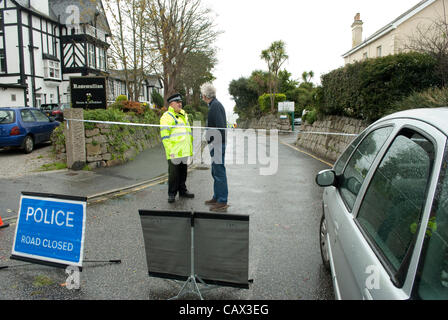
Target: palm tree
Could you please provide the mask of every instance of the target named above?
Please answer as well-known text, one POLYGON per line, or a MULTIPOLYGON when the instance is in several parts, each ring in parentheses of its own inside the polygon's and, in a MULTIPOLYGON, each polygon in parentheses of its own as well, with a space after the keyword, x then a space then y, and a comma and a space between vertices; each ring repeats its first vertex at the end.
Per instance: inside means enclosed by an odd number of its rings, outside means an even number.
POLYGON ((309 83, 314 76, 314 72, 313 71, 307 72, 306 71, 302 73, 302 78, 305 83, 309 83))
POLYGON ((271 103, 271 112, 274 113, 275 111, 275 95, 277 90, 278 82, 278 73, 282 65, 288 58, 285 48, 285 44, 282 40, 273 42, 269 48, 261 52, 261 58, 267 62, 270 78, 269 84, 271 103))

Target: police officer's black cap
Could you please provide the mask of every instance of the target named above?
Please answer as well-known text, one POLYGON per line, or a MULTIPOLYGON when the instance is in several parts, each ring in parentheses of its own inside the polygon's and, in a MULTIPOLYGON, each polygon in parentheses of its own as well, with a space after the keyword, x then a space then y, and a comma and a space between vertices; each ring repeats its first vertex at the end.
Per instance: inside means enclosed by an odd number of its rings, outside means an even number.
POLYGON ((178 93, 175 94, 171 96, 167 99, 167 102, 170 103, 174 101, 182 101, 182 96, 178 93))

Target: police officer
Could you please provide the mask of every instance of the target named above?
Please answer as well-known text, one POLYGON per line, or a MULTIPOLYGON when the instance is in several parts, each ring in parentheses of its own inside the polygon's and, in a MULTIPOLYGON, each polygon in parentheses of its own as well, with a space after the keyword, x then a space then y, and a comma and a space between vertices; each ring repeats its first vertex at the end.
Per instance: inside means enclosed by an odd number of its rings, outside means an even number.
POLYGON ((182 108, 182 98, 180 94, 176 93, 167 99, 169 106, 168 111, 164 113, 160 120, 162 141, 165 149, 168 162, 169 185, 168 190, 168 202, 171 203, 175 202, 175 198, 178 192, 180 197, 189 198, 194 198, 194 194, 190 193, 187 189, 186 185, 187 173, 187 159, 193 155, 193 135, 189 123, 187 114, 182 108))

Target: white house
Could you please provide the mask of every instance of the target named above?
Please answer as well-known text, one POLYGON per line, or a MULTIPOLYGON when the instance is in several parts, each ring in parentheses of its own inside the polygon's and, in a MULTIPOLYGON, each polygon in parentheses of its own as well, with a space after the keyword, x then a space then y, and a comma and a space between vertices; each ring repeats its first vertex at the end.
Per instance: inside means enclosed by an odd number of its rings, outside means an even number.
POLYGON ((434 22, 441 21, 447 21, 448 17, 448 1, 444 0, 422 0, 373 34, 365 38, 363 35, 363 22, 359 13, 355 17, 352 26, 352 48, 342 56, 346 64, 352 63, 369 58, 375 58, 399 53, 408 51, 407 46, 412 39, 418 35, 417 30, 427 30, 434 22))
MULTIPOLYGON (((0 97, 1 105, 9 107, 20 106, 38 107, 42 104, 49 103, 70 103, 69 80, 71 76, 104 76, 109 77, 107 62, 108 40, 111 34, 106 14, 101 0, 0 0, 0 97)), ((114 100, 117 95, 127 92, 111 90, 107 92, 116 94, 107 100, 114 100)))

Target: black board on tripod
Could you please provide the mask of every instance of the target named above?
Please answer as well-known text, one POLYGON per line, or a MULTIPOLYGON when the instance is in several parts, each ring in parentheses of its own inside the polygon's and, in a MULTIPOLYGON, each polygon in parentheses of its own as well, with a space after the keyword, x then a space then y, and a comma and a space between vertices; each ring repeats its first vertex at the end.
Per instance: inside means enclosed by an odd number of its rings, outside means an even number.
POLYGON ((151 210, 139 210, 144 239, 148 270, 149 275, 153 277, 181 280, 186 280, 190 273, 190 268, 191 216, 191 212, 180 211, 176 212, 159 210, 149 211, 151 210))
POLYGON ((229 287, 249 289, 248 271, 249 253, 249 216, 224 214, 200 213, 181 211, 139 210, 141 221, 145 246, 148 270, 148 274, 153 277, 181 280, 187 280, 193 272, 203 283, 229 287), (192 248, 194 248, 194 260, 192 265, 192 248), (190 242, 194 233, 194 244, 190 242), (191 270, 193 265, 195 270, 191 270))
POLYGON ((225 214, 203 213, 195 212, 195 269, 197 274, 205 283, 210 284, 248 289, 249 269, 249 216, 245 215, 225 214))

